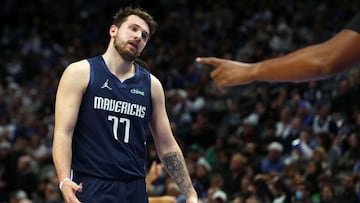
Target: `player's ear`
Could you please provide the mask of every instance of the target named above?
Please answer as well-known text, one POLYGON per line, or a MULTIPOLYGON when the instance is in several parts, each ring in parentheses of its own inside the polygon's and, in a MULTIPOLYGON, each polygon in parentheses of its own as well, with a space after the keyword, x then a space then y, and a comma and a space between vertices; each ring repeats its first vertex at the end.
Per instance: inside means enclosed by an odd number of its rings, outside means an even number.
POLYGON ((118 27, 115 25, 111 25, 109 31, 109 33, 111 37, 115 37, 117 33, 118 27))

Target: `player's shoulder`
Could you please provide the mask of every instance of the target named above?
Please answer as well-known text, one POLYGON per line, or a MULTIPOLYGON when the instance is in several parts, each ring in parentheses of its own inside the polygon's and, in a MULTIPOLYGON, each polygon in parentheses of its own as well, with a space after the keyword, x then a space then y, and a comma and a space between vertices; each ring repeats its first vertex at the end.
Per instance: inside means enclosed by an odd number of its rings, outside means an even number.
POLYGON ((63 82, 63 83, 72 84, 72 86, 77 87, 85 88, 87 85, 89 81, 90 75, 90 65, 86 59, 78 61, 69 64, 65 69, 61 78, 63 82))
POLYGON ((82 60, 71 63, 66 67, 65 72, 70 72, 74 74, 81 74, 88 73, 90 69, 90 65, 88 61, 89 60, 84 59, 82 60))
POLYGON ((162 85, 160 81, 157 77, 152 74, 150 74, 151 86, 151 90, 152 94, 151 94, 154 99, 155 96, 155 99, 159 98, 164 93, 163 90, 164 92, 162 85))
POLYGON ((157 77, 150 73, 150 78, 152 87, 154 85, 162 88, 162 85, 160 81, 157 77))

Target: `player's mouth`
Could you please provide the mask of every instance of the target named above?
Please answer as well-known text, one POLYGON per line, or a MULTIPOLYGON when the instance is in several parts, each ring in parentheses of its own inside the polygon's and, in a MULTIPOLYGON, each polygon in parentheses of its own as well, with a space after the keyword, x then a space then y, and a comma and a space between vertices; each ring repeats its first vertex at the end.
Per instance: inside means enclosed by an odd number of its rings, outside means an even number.
POLYGON ((136 52, 138 48, 138 43, 133 41, 129 41, 128 43, 133 51, 136 52))

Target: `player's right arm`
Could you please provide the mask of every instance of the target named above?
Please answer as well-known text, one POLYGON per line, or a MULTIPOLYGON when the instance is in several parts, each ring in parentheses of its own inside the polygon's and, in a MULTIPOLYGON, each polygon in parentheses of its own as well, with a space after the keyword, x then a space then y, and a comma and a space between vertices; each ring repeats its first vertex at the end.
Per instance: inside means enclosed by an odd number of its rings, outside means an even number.
POLYGON ((352 22, 351 27, 343 30, 326 42, 301 49, 284 56, 251 64, 216 58, 212 57, 206 58, 197 58, 197 62, 215 66, 217 68, 211 74, 218 86, 222 87, 245 84, 255 81, 306 81, 326 77, 344 70, 354 63, 360 61, 360 35, 359 31, 360 23, 360 12, 352 22))
POLYGON ((82 98, 87 86, 90 76, 89 65, 87 61, 81 61, 69 65, 65 70, 60 80, 57 91, 55 106, 55 123, 53 143, 53 158, 59 182, 63 181, 61 189, 63 195, 66 202, 71 203, 77 203, 81 202, 75 197, 75 192, 81 189, 81 187, 67 178, 70 178, 70 171, 72 155, 72 141, 74 128, 76 123, 82 98))

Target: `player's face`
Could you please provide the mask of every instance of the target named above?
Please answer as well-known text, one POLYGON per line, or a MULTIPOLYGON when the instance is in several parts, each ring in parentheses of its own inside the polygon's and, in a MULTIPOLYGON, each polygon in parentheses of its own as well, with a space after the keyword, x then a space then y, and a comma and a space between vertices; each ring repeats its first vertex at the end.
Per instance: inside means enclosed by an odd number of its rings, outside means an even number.
POLYGON ((125 61, 133 61, 136 57, 140 55, 146 44, 149 38, 149 27, 147 23, 141 18, 135 15, 130 15, 125 22, 122 23, 120 27, 112 26, 110 29, 110 34, 114 39, 114 46, 117 51, 122 57, 125 61))

